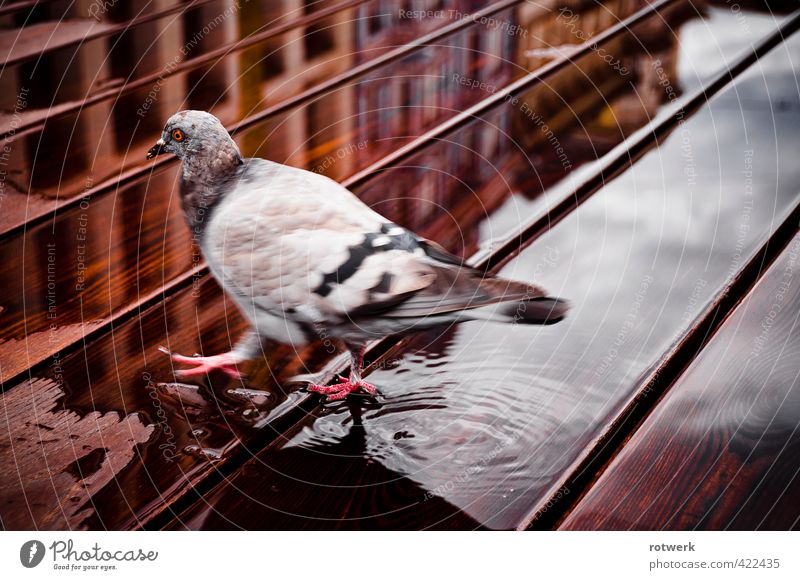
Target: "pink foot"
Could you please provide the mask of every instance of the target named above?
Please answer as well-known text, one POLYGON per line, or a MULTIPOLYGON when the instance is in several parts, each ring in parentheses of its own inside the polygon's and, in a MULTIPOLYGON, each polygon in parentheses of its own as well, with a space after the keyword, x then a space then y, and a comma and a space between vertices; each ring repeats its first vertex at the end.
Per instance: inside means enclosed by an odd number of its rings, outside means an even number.
POLYGON ((206 357, 189 357, 167 351, 164 347, 160 347, 159 350, 170 356, 173 361, 183 364, 194 365, 194 368, 177 370, 174 374, 179 377, 187 377, 206 374, 214 370, 221 370, 230 376, 235 379, 241 379, 243 375, 236 369, 236 363, 240 361, 230 352, 218 355, 206 357))
POLYGON ((332 401, 344 399, 352 392, 362 389, 369 394, 374 396, 377 391, 374 386, 366 382, 362 381, 355 383, 348 381, 343 381, 332 385, 321 385, 313 384, 308 387, 309 391, 316 392, 322 394, 327 395, 327 401, 332 401))

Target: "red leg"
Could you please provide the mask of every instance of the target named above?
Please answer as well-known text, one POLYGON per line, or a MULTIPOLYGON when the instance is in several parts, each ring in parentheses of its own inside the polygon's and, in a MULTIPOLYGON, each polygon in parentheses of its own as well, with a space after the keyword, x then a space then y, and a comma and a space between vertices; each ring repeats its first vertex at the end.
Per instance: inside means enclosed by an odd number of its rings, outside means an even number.
POLYGON ((364 349, 362 347, 357 353, 351 352, 351 370, 349 380, 340 382, 330 385, 322 385, 312 384, 308 386, 309 391, 327 395, 327 401, 331 401, 340 400, 346 398, 350 393, 361 389, 373 396, 378 392, 375 386, 365 381, 361 378, 361 367, 363 360, 364 349))
POLYGON ((175 375, 179 377, 187 377, 206 374, 214 370, 221 370, 236 380, 243 378, 235 365, 242 360, 232 352, 206 357, 190 357, 170 352, 166 349, 160 346, 159 350, 170 356, 173 361, 183 364, 194 365, 195 368, 176 370, 175 375))

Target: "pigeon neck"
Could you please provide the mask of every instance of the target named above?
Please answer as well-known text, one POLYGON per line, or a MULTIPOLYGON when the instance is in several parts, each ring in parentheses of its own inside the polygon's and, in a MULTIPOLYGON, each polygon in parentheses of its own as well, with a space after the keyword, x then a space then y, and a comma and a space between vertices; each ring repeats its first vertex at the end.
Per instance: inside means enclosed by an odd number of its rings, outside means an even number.
POLYGON ((209 185, 218 183, 236 171, 244 162, 237 146, 231 139, 214 147, 209 147, 195 151, 189 150, 189 154, 184 156, 182 166, 182 180, 187 183, 202 185, 209 185))
POLYGON ((180 188, 183 208, 190 225, 194 231, 202 231, 207 220, 211 209, 218 201, 224 190, 224 184, 237 175, 242 167, 244 161, 235 145, 229 149, 217 149, 213 155, 194 156, 183 160, 180 188))

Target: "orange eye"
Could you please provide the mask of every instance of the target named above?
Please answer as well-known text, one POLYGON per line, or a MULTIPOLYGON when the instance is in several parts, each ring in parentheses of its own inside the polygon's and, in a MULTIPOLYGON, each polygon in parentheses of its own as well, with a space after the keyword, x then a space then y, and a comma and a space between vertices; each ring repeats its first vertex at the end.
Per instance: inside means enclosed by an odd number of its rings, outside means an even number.
POLYGON ((185 135, 181 130, 177 129, 176 129, 172 131, 171 135, 172 139, 178 142, 180 142, 184 140, 185 139, 185 135))

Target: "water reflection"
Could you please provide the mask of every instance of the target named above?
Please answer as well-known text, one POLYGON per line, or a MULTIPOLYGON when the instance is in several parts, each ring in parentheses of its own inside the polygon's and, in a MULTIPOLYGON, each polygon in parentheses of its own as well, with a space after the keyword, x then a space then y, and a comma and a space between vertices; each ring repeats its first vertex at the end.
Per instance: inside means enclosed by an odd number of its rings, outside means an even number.
MULTIPOLYGON (((260 470, 248 467, 235 475, 237 483, 263 499, 251 501, 253 497, 225 498, 236 503, 235 510, 247 514, 245 518, 212 510, 177 520, 173 527, 196 529, 253 529, 254 522, 261 521, 255 529, 397 529, 413 527, 420 509, 437 514, 437 520, 427 525, 428 529, 481 529, 482 525, 442 498, 432 495, 403 474, 388 469, 373 455, 367 445, 368 439, 362 419, 362 404, 368 408, 374 404, 352 396, 345 404, 349 416, 340 429, 304 446, 289 446, 270 462, 268 469, 275 475, 266 487, 259 489, 260 470), (387 484, 392 491, 387 494, 387 484)), ((410 434, 398 431, 392 439, 399 444, 410 434)), ((212 492, 205 500, 213 504, 219 500, 212 492)))

